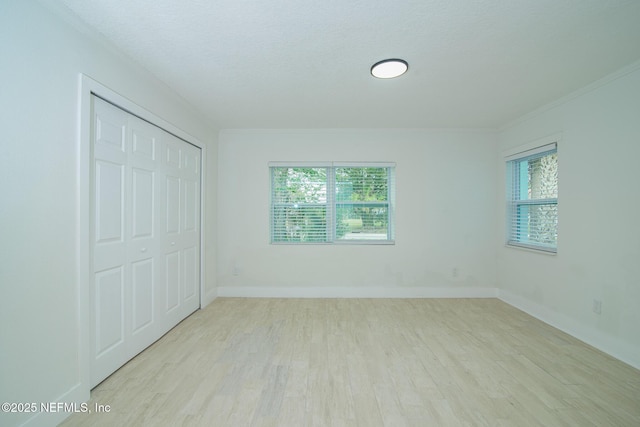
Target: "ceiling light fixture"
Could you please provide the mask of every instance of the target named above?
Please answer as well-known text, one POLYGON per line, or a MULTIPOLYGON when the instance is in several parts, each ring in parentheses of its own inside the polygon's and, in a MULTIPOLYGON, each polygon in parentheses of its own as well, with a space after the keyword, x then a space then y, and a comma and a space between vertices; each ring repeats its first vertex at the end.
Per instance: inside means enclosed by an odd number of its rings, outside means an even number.
POLYGON ((374 77, 384 79, 394 78, 399 76, 405 73, 408 69, 408 63, 401 59, 385 59, 374 64, 371 68, 371 73, 374 77))

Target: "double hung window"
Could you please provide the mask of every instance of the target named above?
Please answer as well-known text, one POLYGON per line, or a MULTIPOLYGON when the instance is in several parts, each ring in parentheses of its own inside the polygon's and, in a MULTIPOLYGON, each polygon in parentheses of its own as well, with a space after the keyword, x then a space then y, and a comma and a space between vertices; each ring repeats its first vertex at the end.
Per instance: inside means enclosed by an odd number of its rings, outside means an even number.
POLYGON ((393 243, 394 235, 394 178, 395 168, 393 164, 381 163, 353 164, 332 163, 328 164, 290 164, 270 163, 271 185, 271 243, 393 243))
POLYGON ((507 157, 507 245, 525 247, 555 253, 557 249, 558 227, 558 168, 557 145, 555 142, 507 157))

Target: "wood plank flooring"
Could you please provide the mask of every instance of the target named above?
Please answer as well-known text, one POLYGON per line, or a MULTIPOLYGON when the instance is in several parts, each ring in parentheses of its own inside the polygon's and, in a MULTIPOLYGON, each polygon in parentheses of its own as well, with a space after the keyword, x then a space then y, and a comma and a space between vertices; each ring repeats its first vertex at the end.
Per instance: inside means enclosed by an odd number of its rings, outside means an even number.
POLYGON ((89 406, 110 405, 110 413, 73 414, 62 426, 335 426, 392 427, 415 426, 640 426, 640 372, 496 299, 256 299, 220 298, 190 317, 91 391, 89 406))

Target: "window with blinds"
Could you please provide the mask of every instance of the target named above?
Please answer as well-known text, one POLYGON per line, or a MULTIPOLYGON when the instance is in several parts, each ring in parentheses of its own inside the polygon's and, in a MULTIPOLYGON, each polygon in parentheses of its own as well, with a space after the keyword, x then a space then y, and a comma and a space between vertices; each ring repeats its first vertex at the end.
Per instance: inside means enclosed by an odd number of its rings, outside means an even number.
POLYGON ((271 185, 271 243, 393 243, 394 235, 393 215, 394 185, 394 164, 341 164, 335 163, 324 165, 280 164, 274 162, 270 165, 271 185))
POLYGON ((558 167, 557 144, 553 143, 507 157, 507 244, 556 253, 557 249, 558 227, 558 167))

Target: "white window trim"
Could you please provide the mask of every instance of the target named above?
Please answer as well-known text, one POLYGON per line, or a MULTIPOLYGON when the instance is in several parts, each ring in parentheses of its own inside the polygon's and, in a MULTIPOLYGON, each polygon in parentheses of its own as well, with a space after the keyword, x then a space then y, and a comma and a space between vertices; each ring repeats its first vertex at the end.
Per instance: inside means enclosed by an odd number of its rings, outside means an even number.
POLYGON ((335 173, 327 173, 327 204, 330 208, 332 212, 327 221, 327 241, 323 242, 289 242, 273 241, 272 230, 273 225, 270 211, 269 218, 269 243, 272 245, 395 245, 395 174, 396 162, 335 162, 283 161, 268 161, 269 179, 269 208, 271 212, 273 205, 273 192, 271 176, 271 168, 277 167, 284 168, 322 168, 333 169, 342 167, 365 168, 365 167, 390 168, 392 174, 389 178, 388 195, 388 213, 389 217, 388 234, 392 238, 385 240, 351 239, 336 239, 336 228, 333 223, 336 215, 336 207, 334 191, 328 190, 335 188, 335 173))
MULTIPOLYGON (((509 162, 515 160, 552 150, 558 151, 558 147, 561 140, 561 133, 557 133, 546 137, 535 140, 508 150, 503 151, 503 161, 506 167, 509 162)), ((505 243, 505 247, 529 251, 530 252, 552 255, 556 255, 558 250, 558 241, 555 247, 546 247, 542 245, 536 245, 518 242, 510 240, 511 234, 510 230, 511 224, 511 212, 513 203, 509 180, 513 179, 506 173, 507 186, 506 199, 505 243)), ((539 199, 532 203, 538 203, 546 201, 548 199, 539 199)), ((548 200, 554 200, 557 205, 558 198, 548 200)))
POLYGON ((508 149, 503 151, 502 154, 504 161, 508 161, 514 158, 524 157, 524 155, 534 154, 536 149, 549 145, 554 144, 558 145, 560 143, 562 135, 560 132, 555 134, 551 135, 508 149), (533 153, 526 153, 530 151, 533 153))

